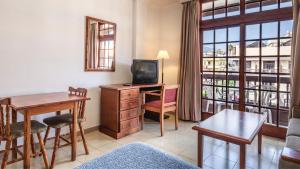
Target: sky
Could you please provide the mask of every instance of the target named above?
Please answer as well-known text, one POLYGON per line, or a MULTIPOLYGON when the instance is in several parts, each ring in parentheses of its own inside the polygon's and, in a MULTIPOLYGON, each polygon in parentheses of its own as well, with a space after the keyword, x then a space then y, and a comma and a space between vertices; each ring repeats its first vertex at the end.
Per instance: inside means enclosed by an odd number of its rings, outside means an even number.
MULTIPOLYGON (((293 26, 292 20, 286 20, 286 21, 262 23, 263 24, 256 24, 246 25, 246 41, 248 41, 247 45, 250 44, 257 42, 252 40, 255 40, 260 39, 260 28, 261 30, 261 38, 264 39, 273 38, 277 39, 279 33, 280 38, 285 37, 289 37, 291 36, 292 28, 292 24, 293 26), (280 26, 280 28, 278 31, 278 26, 280 26)), ((219 50, 227 52, 226 51, 226 45, 227 37, 229 42, 237 42, 235 43, 230 43, 234 46, 238 46, 239 45, 240 37, 240 29, 239 25, 234 27, 228 27, 228 30, 227 30, 227 28, 223 28, 212 30, 203 31, 203 49, 204 53, 211 52, 212 52, 214 47, 212 43, 216 42, 217 44, 215 46, 215 51, 219 50), (227 31, 228 31, 228 37, 227 36, 227 31), (214 36, 214 32, 215 34, 215 39, 214 36)), ((267 40, 262 42, 269 44, 277 41, 267 40)))
MULTIPOLYGON (((286 37, 288 34, 288 32, 292 32, 292 20, 289 20, 285 21, 275 22, 263 23, 261 24, 262 34, 262 38, 277 38, 278 36, 278 22, 280 25, 280 37, 286 37)), ((260 29, 260 24, 253 24, 251 25, 246 25, 246 40, 257 39, 259 39, 260 29)), ((236 27, 229 27, 228 30, 228 41, 239 41, 240 37, 240 30, 239 32, 240 27, 238 26, 236 27)), ((215 42, 226 42, 226 28, 222 28, 220 29, 215 29, 215 36, 216 34, 215 42)), ((213 43, 214 41, 214 31, 212 30, 206 30, 208 31, 203 31, 203 43, 213 43)))

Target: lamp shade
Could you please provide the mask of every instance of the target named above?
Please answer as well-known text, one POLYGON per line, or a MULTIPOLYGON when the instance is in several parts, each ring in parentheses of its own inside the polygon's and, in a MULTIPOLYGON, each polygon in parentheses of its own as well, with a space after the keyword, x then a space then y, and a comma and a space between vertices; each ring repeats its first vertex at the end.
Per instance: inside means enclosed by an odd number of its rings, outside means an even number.
POLYGON ((169 55, 167 51, 165 50, 161 50, 158 52, 157 59, 169 59, 169 55))

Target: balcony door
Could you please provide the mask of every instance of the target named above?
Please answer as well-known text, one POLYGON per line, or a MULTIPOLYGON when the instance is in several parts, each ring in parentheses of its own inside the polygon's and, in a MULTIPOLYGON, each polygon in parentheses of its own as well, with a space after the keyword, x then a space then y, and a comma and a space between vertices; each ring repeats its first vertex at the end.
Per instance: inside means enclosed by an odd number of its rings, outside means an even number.
POLYGON ((255 24, 246 24, 245 41, 245 59, 249 66, 245 68, 245 110, 250 112, 259 113, 265 113, 269 116, 266 122, 277 126, 287 126, 288 122, 288 113, 290 97, 290 74, 291 56, 292 20, 283 20, 281 21, 264 22, 255 24))
POLYGON ((266 113, 268 116, 267 123, 277 127, 285 127, 288 123, 288 114, 290 98, 290 74, 291 64, 292 20, 292 3, 288 0, 263 0, 259 1, 255 0, 217 0, 213 1, 207 0, 202 2, 201 39, 201 49, 202 53, 201 58, 202 70, 201 74, 202 86, 202 112, 215 114, 226 108, 257 113, 266 113))
POLYGON ((240 26, 232 26, 228 27, 222 27, 222 28, 203 30, 203 43, 202 49, 203 53, 202 66, 202 111, 216 113, 227 107, 233 109, 238 109, 239 100, 239 96, 240 56, 240 26))

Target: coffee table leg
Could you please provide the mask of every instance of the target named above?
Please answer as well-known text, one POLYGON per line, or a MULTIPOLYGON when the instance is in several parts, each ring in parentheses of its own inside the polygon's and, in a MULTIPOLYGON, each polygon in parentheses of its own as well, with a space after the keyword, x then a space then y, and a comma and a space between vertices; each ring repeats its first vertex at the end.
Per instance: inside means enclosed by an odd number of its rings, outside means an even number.
POLYGON ((245 144, 241 144, 240 147, 240 169, 245 169, 246 154, 246 145, 245 144))
POLYGON ((198 165, 201 169, 203 165, 203 135, 201 135, 198 131, 198 165))
POLYGON ((258 153, 261 154, 262 140, 262 130, 261 128, 258 134, 258 153))

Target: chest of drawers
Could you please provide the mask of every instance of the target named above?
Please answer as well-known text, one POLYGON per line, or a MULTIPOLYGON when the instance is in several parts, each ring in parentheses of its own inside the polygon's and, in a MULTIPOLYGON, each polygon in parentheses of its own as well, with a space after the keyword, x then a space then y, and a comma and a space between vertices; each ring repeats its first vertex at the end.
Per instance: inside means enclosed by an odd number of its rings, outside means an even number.
POLYGON ((104 133, 114 138, 118 139, 130 134, 140 131, 140 112, 141 102, 140 91, 157 90, 161 88, 162 84, 153 84, 141 85, 125 86, 122 84, 114 84, 110 85, 100 86, 101 89, 100 94, 100 125, 99 130, 104 133))
POLYGON ((101 99, 101 103, 100 107, 101 111, 100 119, 101 123, 100 127, 100 131, 114 138, 118 139, 130 134, 136 132, 140 130, 139 115, 139 99, 140 97, 139 88, 125 88, 101 87, 101 93, 100 95, 101 99))

